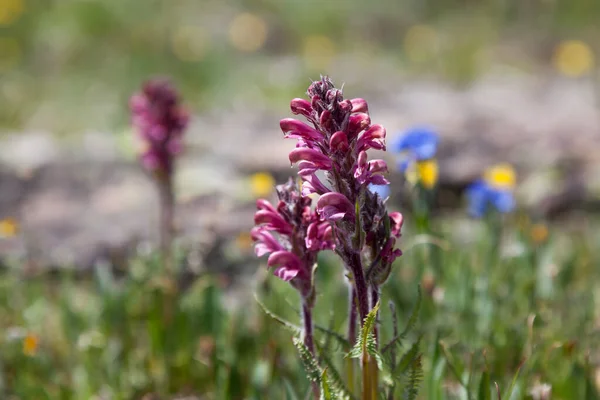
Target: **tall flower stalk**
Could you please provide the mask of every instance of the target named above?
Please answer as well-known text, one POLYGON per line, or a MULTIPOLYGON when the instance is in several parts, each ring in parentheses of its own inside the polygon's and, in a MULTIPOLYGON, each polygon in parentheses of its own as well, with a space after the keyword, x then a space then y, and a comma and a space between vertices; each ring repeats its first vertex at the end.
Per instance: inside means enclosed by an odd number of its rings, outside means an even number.
MULTIPOLYGON (((394 247, 402 225, 402 216, 398 213, 388 214, 383 199, 368 188, 373 185, 385 185, 389 183, 382 175, 387 172, 387 164, 382 159, 369 160, 367 150, 386 150, 385 140, 386 130, 380 125, 371 123, 367 102, 362 98, 344 99, 342 90, 335 88, 330 78, 322 77, 319 81, 313 82, 307 90, 309 100, 296 98, 291 101, 292 113, 303 116, 307 123, 291 118, 281 119, 280 126, 286 138, 298 139, 296 148, 290 152, 289 159, 292 164, 297 164, 303 182, 302 193, 305 197, 316 193, 319 197, 316 206, 317 215, 332 227, 336 252, 344 262, 350 284, 350 298, 357 301, 349 301, 349 340, 354 343, 353 315, 358 314, 362 328, 370 310, 378 301, 379 287, 389 278, 392 262, 402 253, 394 247), (323 170, 325 182, 316 174, 323 170)), ((368 354, 363 353, 363 399, 372 399, 376 394, 377 369, 368 354)))
POLYGON ((130 100, 130 107, 133 125, 136 130, 142 146, 140 157, 142 166, 151 174, 156 185, 160 202, 160 246, 167 268, 171 268, 171 249, 174 232, 173 224, 175 203, 173 183, 175 167, 175 160, 182 150, 182 141, 184 133, 189 121, 189 113, 180 105, 179 94, 167 79, 153 79, 144 83, 140 92, 133 95, 130 100))
MULTIPOLYGON (((257 256, 269 255, 267 263, 268 267, 274 268, 274 274, 281 279, 290 283, 298 292, 301 299, 304 336, 304 344, 314 358, 315 353, 312 312, 315 301, 314 270, 316 266, 317 256, 320 251, 334 249, 334 245, 331 226, 322 220, 315 210, 311 209, 312 199, 302 196, 299 189, 291 177, 287 183, 276 187, 279 203, 275 206, 266 200, 262 199, 257 200, 257 211, 254 217, 255 226, 250 233, 255 243, 255 252, 257 256)), ((316 397, 319 391, 318 386, 313 383, 313 391, 316 397)))

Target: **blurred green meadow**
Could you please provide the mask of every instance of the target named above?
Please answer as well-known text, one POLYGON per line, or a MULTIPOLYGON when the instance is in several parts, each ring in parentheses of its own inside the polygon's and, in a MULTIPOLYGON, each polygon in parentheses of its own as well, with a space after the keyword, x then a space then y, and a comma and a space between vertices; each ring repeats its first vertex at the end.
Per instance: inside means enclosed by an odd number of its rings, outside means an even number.
MULTIPOLYGON (((299 324, 296 293, 287 284, 266 273, 258 273, 253 289, 257 300, 246 298, 242 307, 226 308, 227 296, 234 296, 221 275, 207 275, 184 287, 164 272, 158 260, 148 255, 131 260, 126 274, 115 277, 108 268, 98 268, 92 278, 81 279, 66 271, 50 278, 46 274, 23 280, 18 264, 3 272, 0 291, 1 323, 0 387, 4 399, 137 399, 188 398, 211 399, 304 399, 310 389, 287 329, 260 309, 258 300, 271 312, 299 324)), ((497 399, 540 399, 545 385, 551 385, 552 399, 598 399, 598 286, 597 223, 582 222, 564 229, 553 229, 520 215, 507 219, 498 248, 484 222, 452 218, 435 220, 435 239, 417 235, 411 226, 403 234, 404 255, 397 261, 392 278, 383 289, 381 337, 384 344, 394 336, 388 303, 393 300, 400 333, 417 306, 417 324, 397 347, 400 355, 418 341, 423 355, 424 374, 418 399, 497 399)), ((327 253, 319 262, 316 311, 317 341, 323 345, 339 339, 326 332, 344 332, 347 291, 339 278, 343 267, 327 253)), ((342 341, 333 345, 333 360, 347 351, 342 341)))
MULTIPOLYGON (((193 111, 253 107, 275 110, 286 117, 289 98, 302 96, 309 78, 337 70, 355 93, 370 89, 369 77, 357 77, 353 71, 386 66, 407 78, 428 77, 465 85, 496 65, 532 72, 552 70, 572 78, 595 74, 593 53, 600 51, 600 2, 588 0, 510 1, 433 0, 308 2, 267 0, 212 1, 174 0, 0 0, 0 124, 4 131, 44 129, 65 137, 89 129, 120 133, 128 124, 127 99, 149 75, 171 75, 193 111)), ((184 277, 190 249, 177 249, 178 269, 167 273, 158 254, 143 252, 127 259, 124 271, 101 265, 84 276, 68 266, 51 273, 27 271, 27 259, 8 259, 0 272, 0 399, 111 399, 306 399, 310 394, 310 385, 286 327, 269 312, 299 326, 296 292, 267 272, 264 260, 250 273, 232 276, 220 271, 220 259, 192 280, 184 277)), ((407 356, 419 345, 424 371, 418 399, 600 399, 600 316, 599 223, 596 216, 575 214, 553 223, 536 219, 520 211, 501 220, 501 230, 454 213, 432 216, 430 234, 419 233, 407 210, 407 222, 400 245, 405 254, 396 261, 392 279, 383 287, 381 341, 384 345, 416 317, 416 322, 390 351, 407 356), (399 324, 392 326, 392 312, 399 324)), ((330 359, 338 360, 350 349, 332 331, 344 335, 348 291, 340 278, 344 270, 332 253, 322 255, 317 272, 317 345, 334 349, 330 359)), ((226 238, 253 269, 257 264, 246 237, 226 238)), ((400 398, 409 377, 397 371, 395 398, 400 398)), ((20 233, 5 221, 0 226, 0 240, 20 233)), ((392 197, 391 208, 399 208, 398 198, 392 197)))
POLYGON ((598 50, 600 4, 591 0, 507 1, 430 0, 425 2, 412 0, 367 2, 357 0, 327 3, 268 0, 211 1, 181 0, 3 0, 0 6, 0 123, 4 127, 48 130, 54 133, 70 134, 91 129, 113 131, 128 123, 122 105, 143 80, 157 74, 172 76, 188 101, 197 111, 249 103, 284 109, 286 99, 304 90, 309 77, 333 73, 349 85, 357 81, 368 87, 369 78, 357 77, 353 70, 376 70, 382 64, 405 76, 438 77, 459 84, 466 84, 492 67, 503 66, 534 73, 549 67, 557 57, 556 46, 564 39, 580 40, 585 46, 564 55, 571 67, 558 67, 567 74, 578 75, 589 70, 589 50, 598 50))

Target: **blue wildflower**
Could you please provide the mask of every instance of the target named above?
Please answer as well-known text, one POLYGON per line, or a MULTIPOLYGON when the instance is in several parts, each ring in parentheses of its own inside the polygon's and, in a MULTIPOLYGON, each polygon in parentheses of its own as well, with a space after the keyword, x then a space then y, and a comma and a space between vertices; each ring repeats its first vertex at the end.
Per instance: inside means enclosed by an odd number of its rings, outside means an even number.
POLYGON ((401 172, 405 172, 411 163, 427 160, 434 158, 437 150, 439 139, 437 132, 431 128, 423 126, 418 126, 410 129, 397 138, 391 145, 392 150, 398 153, 407 153, 407 157, 400 162, 399 168, 401 172))
POLYGON ((478 218, 483 217, 491 208, 501 213, 507 213, 512 211, 515 207, 516 203, 513 192, 516 180, 516 175, 513 169, 508 165, 499 165, 489 169, 484 175, 484 179, 477 180, 467 188, 468 207, 468 211, 471 216, 478 218))

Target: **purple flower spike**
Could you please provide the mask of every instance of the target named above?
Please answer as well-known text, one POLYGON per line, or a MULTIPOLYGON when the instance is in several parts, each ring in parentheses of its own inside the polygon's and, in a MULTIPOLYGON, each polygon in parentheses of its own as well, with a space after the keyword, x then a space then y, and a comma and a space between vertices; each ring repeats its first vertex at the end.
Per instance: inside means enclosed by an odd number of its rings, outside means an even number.
MULTIPOLYGON (((301 195, 291 177, 287 184, 276 187, 280 203, 275 207, 263 198, 257 201, 258 210, 255 215, 255 222, 257 226, 252 229, 251 236, 255 243, 255 251, 258 256, 270 254, 267 264, 270 267, 276 267, 274 274, 283 280, 288 281, 298 290, 305 301, 311 303, 314 297, 314 286, 312 272, 319 251, 332 249, 334 245, 330 225, 326 222, 321 221, 315 211, 310 209, 311 199, 301 195)), ((319 181, 315 178, 315 185, 319 181)))
POLYGON ((163 79, 153 79, 144 84, 141 92, 133 95, 130 100, 129 104, 132 116, 132 124, 137 130, 143 144, 143 151, 140 158, 144 167, 158 176, 163 177, 172 175, 174 160, 177 155, 181 153, 182 149, 181 141, 189 120, 189 114, 180 106, 178 94, 169 82, 163 79))
MULTIPOLYGON (((368 160, 368 150, 386 150, 386 130, 380 125, 372 124, 367 102, 362 98, 344 99, 342 90, 335 88, 331 80, 325 76, 310 85, 307 91, 308 100, 293 99, 290 105, 293 113, 303 115, 307 120, 305 124, 287 118, 282 120, 280 125, 286 137, 298 139, 296 147, 289 155, 290 162, 298 164, 299 174, 303 181, 302 196, 320 194, 316 209, 321 219, 331 224, 331 237, 335 239, 335 250, 348 268, 355 286, 359 307, 360 320, 364 320, 368 312, 369 303, 367 285, 377 286, 383 283, 389 274, 392 259, 400 253, 392 249, 397 237, 385 228, 389 218, 382 198, 369 190, 369 185, 385 185, 389 183, 383 175, 387 172, 387 164, 382 160, 368 160), (360 255, 368 251, 371 260, 375 265, 372 274, 366 277, 360 255), (321 182, 315 175, 316 170, 323 170, 327 181, 321 182), (356 216, 357 207, 361 212, 356 216)), ((306 244, 310 248, 318 248, 318 244, 311 238, 316 228, 311 228, 306 244)), ((394 231, 399 230, 394 223, 394 231)))

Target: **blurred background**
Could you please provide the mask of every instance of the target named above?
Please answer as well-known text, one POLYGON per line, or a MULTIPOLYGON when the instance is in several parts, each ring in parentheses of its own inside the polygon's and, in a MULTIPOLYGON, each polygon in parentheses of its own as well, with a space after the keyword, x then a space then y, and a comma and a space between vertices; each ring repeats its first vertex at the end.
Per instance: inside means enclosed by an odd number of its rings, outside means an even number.
MULTIPOLYGON (((296 143, 283 140, 278 120, 290 116, 289 99, 303 97, 309 82, 327 74, 350 97, 366 98, 373 122, 385 125, 390 142, 410 126, 429 125, 440 134, 440 176, 435 213, 451 220, 451 232, 463 242, 474 241, 481 231, 472 225, 458 225, 453 216, 464 216, 463 189, 493 163, 508 162, 516 168, 518 209, 530 221, 541 221, 543 241, 549 236, 546 222, 576 227, 586 240, 596 240, 588 233, 590 216, 600 209, 600 24, 600 2, 593 0, 384 0, 380 1, 210 0, 0 0, 0 265, 17 271, 17 278, 3 277, 0 298, 13 311, 2 326, 23 326, 33 333, 24 352, 37 352, 40 332, 56 322, 43 319, 59 309, 66 327, 77 312, 85 314, 72 337, 65 327, 64 337, 96 349, 108 346, 113 319, 102 320, 99 309, 116 313, 126 296, 116 297, 104 274, 98 278, 100 290, 111 294, 105 298, 69 288, 87 309, 63 311, 70 301, 42 283, 18 298, 22 277, 50 270, 91 271, 94 266, 109 264, 116 275, 145 270, 140 261, 131 262, 130 256, 148 257, 157 240, 158 206, 154 185, 139 166, 127 100, 149 77, 170 76, 193 116, 176 176, 178 249, 185 249, 185 266, 195 275, 216 271, 219 287, 227 287, 236 276, 251 277, 257 270, 249 235, 255 198, 273 196, 272 187, 296 172, 289 167, 287 153, 296 143)), ((175 392, 192 375, 170 382, 144 357, 143 374, 133 367, 125 393, 147 393, 160 375, 162 392, 175 392)), ((125 366, 107 368, 107 375, 91 377, 93 354, 70 371, 78 395, 63 398, 87 398, 125 366)), ((392 203, 402 208, 406 196, 395 153, 380 154, 391 163, 392 203)), ((558 247, 573 249, 572 265, 591 271, 595 257, 575 243, 558 242, 558 247)), ((56 359, 65 354, 66 341, 55 346, 46 364, 35 364, 53 377, 57 390, 41 398, 57 398, 62 377, 51 375, 56 359)), ((545 296, 567 304, 585 290, 569 281, 558 294, 546 288, 545 296)), ((592 323, 594 299, 585 298, 589 307, 561 338, 576 335, 580 321, 592 323)), ((227 305, 248 301, 250 279, 222 302, 227 305)), ((215 318, 215 292, 202 292, 203 318, 215 318)), ((133 314, 147 289, 135 288, 128 295, 133 314)), ((5 361, 6 382, 0 379, 0 389, 14 383, 15 370, 5 361)), ((548 259, 544 271, 556 278, 561 262, 548 259)), ((189 330, 194 351, 212 347, 213 342, 196 343, 196 330, 189 330)), ((514 371, 514 360, 498 366, 498 370, 514 371)), ((505 332, 526 327, 521 317, 505 332)), ((509 247, 508 254, 523 254, 522 248, 509 247)), ((34 378, 20 383, 22 388, 33 387, 34 378)), ((582 398, 565 388, 565 398, 582 398)), ((520 299, 528 298, 530 287, 525 286, 520 299)), ((461 275, 456 275, 453 285, 461 286, 461 275)), ((519 316, 528 315, 524 305, 519 316)))
MULTIPOLYGON (((302 96, 310 80, 327 73, 351 95, 367 98, 375 121, 387 127, 389 140, 411 125, 424 124, 434 127, 441 135, 439 204, 454 207, 460 204, 459 191, 493 162, 511 162, 519 173, 519 204, 553 216, 567 210, 596 208, 594 193, 600 192, 599 74, 596 62, 600 5, 591 0, 465 1, 394 1, 368 2, 222 1, 4 0, 0 4, 0 172, 0 218, 21 214, 22 223, 39 236, 44 255, 81 240, 80 249, 102 242, 123 242, 137 235, 148 236, 151 224, 143 226, 141 215, 152 215, 146 181, 135 167, 136 150, 129 125, 128 98, 147 78, 159 75, 171 77, 194 116, 177 180, 182 202, 217 192, 232 200, 253 198, 250 174, 265 171, 281 180, 291 173, 284 154, 294 143, 282 140, 277 121, 289 115, 288 99, 302 96), (93 239, 73 237, 86 229, 93 239)), ((199 217, 193 226, 202 227, 208 222, 199 217)))

